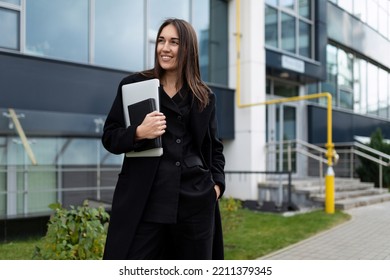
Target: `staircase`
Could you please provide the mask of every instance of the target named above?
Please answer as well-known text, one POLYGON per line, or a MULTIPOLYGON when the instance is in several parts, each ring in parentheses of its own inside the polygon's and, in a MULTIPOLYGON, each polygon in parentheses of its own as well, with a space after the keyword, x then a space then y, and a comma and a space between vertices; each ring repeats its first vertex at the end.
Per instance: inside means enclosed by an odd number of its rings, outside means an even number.
MULTIPOLYGON (((353 208, 382 202, 386 201, 390 201, 390 192, 386 189, 382 189, 374 188, 374 184, 361 182, 357 179, 335 178, 335 209, 346 210, 353 208)), ((300 179, 292 180, 292 190, 293 196, 300 197, 304 196, 308 201, 305 202, 310 204, 310 200, 315 205, 320 206, 324 206, 325 196, 325 184, 318 179, 309 179, 298 180, 300 179)), ((299 207, 299 201, 297 206, 299 207)))

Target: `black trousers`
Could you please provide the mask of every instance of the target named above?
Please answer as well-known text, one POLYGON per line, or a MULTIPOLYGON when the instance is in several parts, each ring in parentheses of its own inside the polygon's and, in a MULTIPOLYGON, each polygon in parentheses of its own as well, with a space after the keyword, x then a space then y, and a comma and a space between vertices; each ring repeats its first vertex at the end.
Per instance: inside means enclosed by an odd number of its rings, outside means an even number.
POLYGON ((178 260, 207 260, 212 259, 212 252, 214 232, 215 212, 215 203, 216 197, 214 193, 207 206, 203 205, 193 205, 199 200, 186 197, 180 199, 177 223, 173 224, 169 224, 141 221, 138 228, 127 257, 134 260, 155 260, 159 259, 178 260))

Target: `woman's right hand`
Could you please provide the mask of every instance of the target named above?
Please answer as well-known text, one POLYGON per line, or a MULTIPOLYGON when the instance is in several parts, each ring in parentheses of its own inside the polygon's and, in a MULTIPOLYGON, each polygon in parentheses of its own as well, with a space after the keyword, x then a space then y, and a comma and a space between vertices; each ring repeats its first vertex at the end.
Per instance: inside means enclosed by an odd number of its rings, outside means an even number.
POLYGON ((166 118, 164 114, 160 112, 156 111, 154 111, 146 115, 142 123, 137 127, 136 132, 135 139, 136 141, 144 139, 153 139, 158 137, 165 133, 166 125, 166 118))

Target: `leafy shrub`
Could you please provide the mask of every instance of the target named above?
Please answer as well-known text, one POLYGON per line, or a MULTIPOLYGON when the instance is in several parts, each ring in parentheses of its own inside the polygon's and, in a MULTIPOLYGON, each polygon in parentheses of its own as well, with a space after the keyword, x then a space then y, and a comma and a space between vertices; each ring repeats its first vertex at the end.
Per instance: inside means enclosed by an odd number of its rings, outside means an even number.
POLYGON ((241 220, 241 216, 239 214, 238 210, 242 208, 242 202, 239 200, 238 200, 231 197, 227 198, 222 198, 220 201, 220 207, 222 223, 223 231, 226 232, 232 230, 237 227, 241 220))
POLYGON ((109 214, 105 211, 103 207, 95 208, 89 208, 88 201, 84 201, 83 205, 76 208, 72 205, 68 211, 59 204, 53 204, 48 206, 56 212, 49 219, 47 233, 43 240, 41 247, 36 246, 35 252, 33 258, 38 259, 73 260, 102 259, 109 219, 109 214))
MULTIPOLYGON (((357 167, 356 171, 361 181, 366 182, 374 182, 376 187, 379 187, 379 165, 372 161, 360 156, 357 156, 362 164, 358 167, 357 167)), ((385 143, 382 134, 381 130, 379 128, 370 136, 370 142, 368 146, 374 149, 386 154, 390 154, 390 144, 385 143)), ((382 166, 382 174, 383 186, 390 188, 390 167, 382 166)), ((376 155, 368 153, 367 151, 362 150, 362 152, 369 154, 374 157, 378 157, 376 155)))

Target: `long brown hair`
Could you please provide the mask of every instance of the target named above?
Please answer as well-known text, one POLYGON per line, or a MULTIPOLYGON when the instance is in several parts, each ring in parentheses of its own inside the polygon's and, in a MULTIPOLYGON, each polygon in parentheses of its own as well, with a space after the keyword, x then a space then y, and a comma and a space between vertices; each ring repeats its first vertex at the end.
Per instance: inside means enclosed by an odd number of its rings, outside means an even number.
MULTIPOLYGON (((170 18, 165 20, 158 30, 156 41, 157 42, 160 35, 164 27, 171 24, 176 28, 179 36, 178 67, 178 78, 176 84, 177 87, 187 84, 194 95, 198 104, 199 109, 202 110, 208 105, 209 99, 210 88, 201 80, 199 62, 199 51, 196 33, 192 26, 183 19, 170 18)), ((154 68, 143 72, 144 75, 150 77, 152 76, 161 79, 166 71, 158 64, 157 45, 156 43, 155 49, 155 55, 154 68)))

